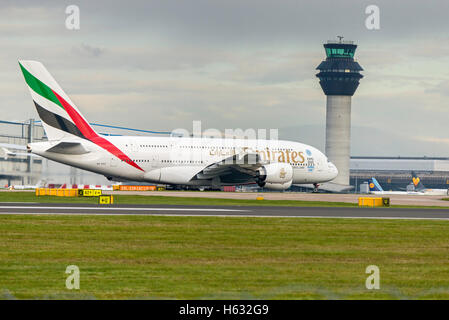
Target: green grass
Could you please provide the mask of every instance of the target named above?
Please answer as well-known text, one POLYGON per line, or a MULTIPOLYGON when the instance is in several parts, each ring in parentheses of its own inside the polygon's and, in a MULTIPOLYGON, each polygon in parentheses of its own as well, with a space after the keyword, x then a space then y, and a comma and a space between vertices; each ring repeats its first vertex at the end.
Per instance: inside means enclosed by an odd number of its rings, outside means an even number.
POLYGON ((36 216, 4 215, 0 218, 0 298, 95 298, 206 299, 210 298, 223 299, 379 299, 388 298, 449 299, 449 244, 448 223, 444 221, 414 221, 392 220, 254 218, 206 217, 114 216, 36 216), (81 290, 69 290, 65 288, 66 266, 76 264, 81 270, 81 290), (366 267, 373 264, 380 267, 381 290, 372 291, 365 289, 366 267))
MULTIPOLYGON (((190 197, 155 196, 131 195, 114 195, 114 203, 123 204, 160 204, 183 205, 226 205, 249 206, 311 206, 334 207, 352 207, 357 206, 357 204, 341 202, 311 201, 287 200, 255 200, 257 195, 254 193, 254 200, 240 199, 226 199, 212 198, 190 197)), ((34 192, 6 192, 0 192, 0 202, 29 202, 52 203, 98 203, 97 197, 67 197, 45 196, 36 197, 34 192)))

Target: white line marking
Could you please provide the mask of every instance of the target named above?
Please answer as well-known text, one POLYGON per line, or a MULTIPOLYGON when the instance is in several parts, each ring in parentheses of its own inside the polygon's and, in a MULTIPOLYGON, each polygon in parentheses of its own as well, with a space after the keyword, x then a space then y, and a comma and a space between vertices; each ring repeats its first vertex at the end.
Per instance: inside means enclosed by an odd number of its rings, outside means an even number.
POLYGON ((149 208, 137 207, 139 208, 125 207, 68 207, 34 206, 0 206, 0 209, 28 209, 32 210, 35 209, 39 210, 42 209, 46 209, 53 210, 51 209, 74 210, 117 210, 124 211, 122 210, 145 211, 200 211, 221 212, 219 211, 228 212, 246 212, 250 210, 229 209, 213 208, 155 208, 153 207, 149 208))
POLYGON ((209 214, 211 215, 203 214, 180 214, 146 213, 77 213, 55 212, 41 212, 37 213, 31 212, 0 212, 0 215, 64 215, 68 216, 73 215, 108 216, 159 216, 182 217, 227 217, 234 218, 232 217, 247 218, 308 218, 315 219, 313 218, 324 219, 351 219, 398 220, 426 220, 449 221, 449 218, 420 217, 359 217, 337 216, 306 216, 264 215, 254 215, 246 214, 248 215, 239 214, 235 215, 223 214, 209 214))
MULTIPOLYGON (((322 219, 322 218, 326 219, 327 218, 348 219, 372 219, 391 220, 448 220, 449 222, 449 217, 447 218, 422 217, 384 217, 378 216, 380 217, 376 217, 350 216, 295 216, 292 217, 298 218, 318 218, 322 219)), ((293 216, 282 216, 283 217, 291 217, 293 216)), ((278 216, 273 216, 276 217, 280 217, 278 216)))

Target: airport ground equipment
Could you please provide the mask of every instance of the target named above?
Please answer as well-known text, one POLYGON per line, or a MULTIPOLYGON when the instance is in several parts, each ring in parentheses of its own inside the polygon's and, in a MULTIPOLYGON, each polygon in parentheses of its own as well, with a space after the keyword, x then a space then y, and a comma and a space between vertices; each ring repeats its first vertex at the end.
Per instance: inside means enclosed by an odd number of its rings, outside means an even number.
POLYGON ((358 205, 364 207, 364 206, 371 207, 389 207, 390 205, 390 198, 384 197, 385 198, 377 197, 359 197, 358 201, 358 205))
POLYGON ((36 196, 48 196, 71 197, 98 197, 98 204, 113 204, 114 200, 112 195, 102 195, 102 190, 94 189, 77 189, 55 188, 36 188, 35 192, 36 196))
POLYGON ((324 46, 326 53, 326 59, 316 68, 320 72, 315 76, 319 78, 322 89, 327 97, 326 112, 326 134, 325 153, 328 157, 330 161, 334 163, 340 173, 332 182, 343 185, 349 185, 350 143, 351 111, 351 100, 359 84, 359 80, 364 76, 359 73, 364 69, 354 60, 354 56, 357 46, 351 41, 343 41, 341 36, 339 41, 328 41, 324 46))
POLYGON ((36 188, 35 191, 36 196, 49 196, 70 197, 74 197, 78 196, 78 189, 74 189, 56 188, 36 188))

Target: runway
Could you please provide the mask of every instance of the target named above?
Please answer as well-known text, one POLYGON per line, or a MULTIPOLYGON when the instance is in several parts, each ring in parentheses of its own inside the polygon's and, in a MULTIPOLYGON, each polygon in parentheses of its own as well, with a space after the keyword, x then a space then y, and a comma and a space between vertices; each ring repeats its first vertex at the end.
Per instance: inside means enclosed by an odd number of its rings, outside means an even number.
MULTIPOLYGON (((179 191, 105 191, 104 194, 123 195, 161 196, 168 197, 194 197, 209 198, 232 199, 245 199, 254 200, 258 196, 262 196, 267 200, 289 200, 312 201, 339 202, 354 203, 358 203, 358 198, 362 196, 377 196, 375 195, 351 194, 321 193, 280 192, 219 192, 179 191)), ((423 195, 385 195, 382 197, 389 197, 391 205, 424 206, 430 206, 449 207, 449 201, 441 200, 447 196, 423 195)))
POLYGON ((360 208, 356 207, 352 208, 340 207, 285 207, 263 206, 191 206, 169 205, 119 205, 103 206, 87 204, 66 204, 56 203, 52 204, 34 203, 0 203, 0 215, 12 214, 31 215, 134 215, 183 216, 205 216, 228 217, 264 217, 307 218, 340 218, 385 219, 435 220, 449 220, 449 210, 445 209, 390 208, 360 208))

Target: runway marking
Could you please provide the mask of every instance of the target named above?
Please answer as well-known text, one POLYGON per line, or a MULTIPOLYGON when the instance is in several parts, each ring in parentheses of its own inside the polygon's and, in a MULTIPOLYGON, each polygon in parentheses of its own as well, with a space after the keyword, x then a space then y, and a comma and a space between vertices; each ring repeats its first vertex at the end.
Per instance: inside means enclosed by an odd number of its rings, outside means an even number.
MULTIPOLYGON (((447 218, 424 217, 380 217, 374 216, 376 217, 368 216, 370 217, 358 216, 271 216, 274 217, 285 217, 306 218, 317 218, 321 219, 326 218, 347 219, 371 219, 392 220, 438 220, 449 221, 449 217, 447 218)), ((250 215, 244 215, 243 216, 247 217, 250 215)))
POLYGON ((121 207, 73 207, 39 206, 0 206, 0 209, 39 209, 37 210, 44 209, 50 210, 54 209, 71 210, 111 210, 118 211, 118 210, 122 211, 126 210, 141 211, 194 211, 227 212, 246 212, 250 210, 215 208, 157 208, 153 207, 147 208, 141 207, 143 208, 121 207))
MULTIPOLYGON (((235 217, 244 218, 307 218, 312 219, 316 218, 321 219, 355 219, 388 220, 426 220, 449 221, 449 218, 423 217, 381 217, 345 216, 305 216, 283 215, 256 215, 246 214, 248 215, 240 214, 233 215, 225 214, 185 214, 141 213, 81 213, 77 212, 73 213, 61 212, 0 212, 0 215, 78 215, 101 216, 158 216, 181 217, 226 217, 231 218, 235 217)), ((237 212, 241 210, 233 210, 237 212)))

